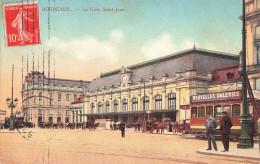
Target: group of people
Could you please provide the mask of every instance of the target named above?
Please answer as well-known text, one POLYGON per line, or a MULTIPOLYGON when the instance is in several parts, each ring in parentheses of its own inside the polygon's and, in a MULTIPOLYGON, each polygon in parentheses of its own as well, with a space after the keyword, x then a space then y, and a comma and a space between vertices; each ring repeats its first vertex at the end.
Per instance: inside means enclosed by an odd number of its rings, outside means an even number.
MULTIPOLYGON (((231 128, 233 125, 229 116, 228 117, 228 113, 225 111, 224 110, 221 114, 222 117, 220 123, 220 128, 221 140, 223 144, 224 148, 225 149, 221 152, 225 152, 229 151, 229 142, 231 130, 231 128)), ((218 127, 218 123, 216 119, 211 116, 213 115, 209 114, 208 113, 207 118, 205 124, 206 128, 206 132, 208 139, 208 149, 206 150, 212 150, 211 141, 213 144, 213 148, 214 146, 215 151, 219 151, 218 150, 215 139, 216 128, 218 127)), ((252 130, 250 132, 251 141, 253 145, 253 133, 255 132, 251 132, 252 130)), ((251 121, 250 124, 251 129, 255 130, 254 129, 254 125, 251 125, 253 121, 251 121)))
MULTIPOLYGON (((231 131, 232 130, 230 130, 233 125, 229 116, 228 117, 228 113, 225 111, 224 110, 221 114, 222 118, 221 119, 220 126, 220 130, 221 138, 224 148, 223 152, 229 151, 229 139, 231 131)), ((214 146, 215 151, 218 151, 215 139, 215 135, 216 129, 218 125, 218 123, 216 119, 211 116, 213 115, 209 114, 208 113, 205 125, 207 130, 206 129, 206 133, 208 138, 208 149, 206 150, 210 150, 212 149, 211 145, 211 141, 213 144, 213 148, 214 146)))
MULTIPOLYGON (((121 132, 121 136, 124 137, 125 137, 125 130, 126 124, 125 126, 124 122, 121 122, 118 127, 121 132)), ((110 130, 116 130, 117 126, 114 122, 113 125, 111 122, 110 126, 110 130)))

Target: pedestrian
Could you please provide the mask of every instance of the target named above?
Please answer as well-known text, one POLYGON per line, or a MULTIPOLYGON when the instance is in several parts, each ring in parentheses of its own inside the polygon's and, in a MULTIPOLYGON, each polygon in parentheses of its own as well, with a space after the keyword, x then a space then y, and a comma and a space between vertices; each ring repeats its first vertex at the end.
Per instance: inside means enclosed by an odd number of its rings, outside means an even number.
POLYGON ((138 127, 138 131, 140 131, 140 125, 141 127, 140 122, 138 122, 137 127, 138 127))
POLYGON ((251 142, 254 148, 254 141, 255 127, 255 122, 253 118, 252 117, 249 123, 249 133, 251 141, 251 142))
POLYGON ((137 129, 137 123, 135 123, 134 126, 135 130, 134 130, 136 133, 137 129))
POLYGON ((215 139, 215 135, 216 129, 218 125, 218 123, 215 118, 213 118, 211 114, 207 114, 207 118, 205 124, 206 128, 206 132, 208 140, 208 149, 206 150, 212 150, 211 143, 212 141, 213 146, 216 152, 217 151, 218 151, 215 139))
POLYGON ((116 126, 115 121, 113 125, 113 129, 115 132, 116 126))
POLYGON ((233 126, 229 116, 228 117, 228 113, 225 111, 223 111, 221 115, 222 117, 220 126, 220 130, 221 138, 224 148, 225 149, 221 152, 224 152, 229 151, 229 142, 231 130, 230 130, 232 126, 233 126))
POLYGON ((110 123, 110 130, 113 130, 112 125, 112 123, 110 123))
POLYGON ((121 122, 119 126, 119 129, 120 127, 122 137, 125 137, 125 126, 124 122, 121 122))

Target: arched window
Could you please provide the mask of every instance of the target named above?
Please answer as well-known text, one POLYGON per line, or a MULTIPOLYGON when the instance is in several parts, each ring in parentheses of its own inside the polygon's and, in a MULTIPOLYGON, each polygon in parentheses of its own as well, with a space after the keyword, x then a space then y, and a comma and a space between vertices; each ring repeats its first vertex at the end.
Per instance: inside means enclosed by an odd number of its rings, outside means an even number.
POLYGON ((137 98, 133 98, 132 101, 132 109, 133 111, 137 111, 138 109, 138 99, 137 98))
POLYGON ((175 110, 176 108, 176 94, 174 93, 172 93, 168 95, 168 108, 172 110, 175 110))
POLYGON ((42 92, 39 92, 39 105, 42 105, 42 92))
POLYGON ((103 105, 102 102, 99 102, 98 105, 98 113, 102 113, 103 109, 103 105))
POLYGON ((93 103, 91 103, 91 113, 95 113, 95 104, 93 103))
POLYGON ((109 111, 110 105, 109 101, 106 101, 106 109, 105 107, 107 114, 109 111))
POLYGON ((145 96, 143 100, 144 108, 144 110, 149 110, 149 97, 147 96, 145 96))
POLYGON ((114 112, 118 112, 118 101, 116 100, 114 100, 114 112))
POLYGON ((156 97, 155 95, 155 109, 158 110, 162 109, 162 96, 161 95, 157 95, 156 97))
POLYGON ((123 112, 129 111, 128 110, 128 100, 127 99, 123 99, 123 112))
POLYGON ((239 104, 235 104, 233 105, 232 106, 232 117, 239 117, 240 115, 240 105, 239 104))

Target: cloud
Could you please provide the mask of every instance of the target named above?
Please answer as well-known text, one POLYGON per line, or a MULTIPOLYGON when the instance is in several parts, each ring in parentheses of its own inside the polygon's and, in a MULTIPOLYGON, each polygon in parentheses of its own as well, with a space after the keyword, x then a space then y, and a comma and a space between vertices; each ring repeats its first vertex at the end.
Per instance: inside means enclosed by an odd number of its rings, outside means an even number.
POLYGON ((112 40, 116 42, 121 41, 123 38, 123 32, 119 29, 114 29, 110 34, 111 40, 112 40))
POLYGON ((114 29, 110 34, 110 38, 108 40, 102 41, 104 40, 99 40, 96 38, 92 36, 84 36, 80 38, 75 38, 70 40, 66 42, 56 37, 51 37, 50 41, 48 43, 49 48, 51 48, 56 54, 69 56, 77 59, 81 61, 86 62, 100 60, 105 60, 108 62, 116 62, 119 58, 119 49, 118 51, 120 41, 122 40, 124 35, 122 31, 118 29, 114 29))
POLYGON ((146 57, 144 58, 151 59, 162 56, 169 54, 175 51, 176 51, 176 47, 174 47, 173 40, 169 34, 165 33, 166 34, 163 34, 156 39, 151 40, 146 42, 141 49, 141 53, 146 57))

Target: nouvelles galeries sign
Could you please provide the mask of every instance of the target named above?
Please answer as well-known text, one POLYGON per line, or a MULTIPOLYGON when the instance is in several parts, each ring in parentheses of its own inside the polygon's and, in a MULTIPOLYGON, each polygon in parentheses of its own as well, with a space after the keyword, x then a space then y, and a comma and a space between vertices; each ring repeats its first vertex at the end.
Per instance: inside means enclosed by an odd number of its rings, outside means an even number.
POLYGON ((191 102, 202 102, 211 101, 226 100, 237 99, 241 99, 242 93, 241 95, 241 91, 231 91, 227 92, 222 92, 212 93, 196 95, 191 96, 191 102))

